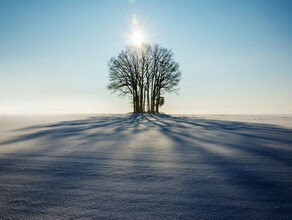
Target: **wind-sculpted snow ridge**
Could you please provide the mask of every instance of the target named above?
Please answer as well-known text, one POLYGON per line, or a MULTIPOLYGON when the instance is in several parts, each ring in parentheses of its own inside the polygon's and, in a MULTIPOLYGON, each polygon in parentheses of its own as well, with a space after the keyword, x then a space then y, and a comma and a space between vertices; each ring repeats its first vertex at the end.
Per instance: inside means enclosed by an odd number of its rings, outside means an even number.
POLYGON ((136 115, 113 115, 90 117, 81 117, 46 123, 46 119, 38 119, 38 123, 22 123, 21 118, 0 118, 1 129, 0 140, 0 219, 123 219, 292 219, 292 129, 273 125, 220 120, 195 117, 176 117, 168 115, 134 114, 136 115))

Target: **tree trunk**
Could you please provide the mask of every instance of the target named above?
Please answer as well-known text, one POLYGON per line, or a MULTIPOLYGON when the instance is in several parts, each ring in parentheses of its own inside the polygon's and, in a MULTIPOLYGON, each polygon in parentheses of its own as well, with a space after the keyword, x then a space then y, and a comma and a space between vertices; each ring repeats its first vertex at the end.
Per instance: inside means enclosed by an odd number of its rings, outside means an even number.
POLYGON ((137 89, 136 92, 136 100, 135 98, 136 106, 136 112, 140 112, 140 108, 139 97, 137 89))
POLYGON ((155 90, 154 85, 153 85, 151 93, 151 113, 154 113, 155 111, 155 90))
POLYGON ((159 105, 160 93, 160 89, 156 98, 156 108, 155 112, 158 113, 159 113, 159 105))
POLYGON ((143 110, 143 87, 141 87, 140 92, 140 111, 142 114, 143 110))
POLYGON ((146 112, 146 105, 145 107, 146 99, 146 89, 144 89, 144 93, 143 102, 143 112, 146 112))
POLYGON ((133 94, 133 111, 135 114, 136 110, 136 105, 135 96, 133 94))
POLYGON ((149 90, 149 86, 147 89, 147 112, 150 112, 151 111, 150 107, 150 103, 149 90))

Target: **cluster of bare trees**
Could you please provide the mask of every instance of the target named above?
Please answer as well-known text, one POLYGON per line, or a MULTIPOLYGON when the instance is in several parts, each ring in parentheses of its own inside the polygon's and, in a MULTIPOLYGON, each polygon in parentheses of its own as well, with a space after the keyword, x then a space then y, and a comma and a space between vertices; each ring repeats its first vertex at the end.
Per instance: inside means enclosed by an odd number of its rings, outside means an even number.
POLYGON ((159 107, 164 104, 164 97, 161 96, 166 92, 177 92, 178 88, 177 87, 181 78, 181 74, 178 63, 174 61, 172 52, 168 49, 166 49, 156 44, 153 45, 145 44, 138 47, 128 47, 124 50, 116 57, 111 58, 109 65, 109 82, 108 89, 122 96, 129 96, 133 104, 133 110, 138 113, 145 112, 154 113, 159 111, 159 107))

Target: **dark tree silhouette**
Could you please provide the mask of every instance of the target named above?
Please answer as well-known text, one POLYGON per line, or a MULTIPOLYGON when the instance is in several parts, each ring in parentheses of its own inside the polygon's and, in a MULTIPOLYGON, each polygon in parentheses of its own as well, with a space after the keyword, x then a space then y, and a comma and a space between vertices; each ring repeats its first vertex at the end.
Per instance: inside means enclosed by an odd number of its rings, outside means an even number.
POLYGON ((124 50, 116 57, 111 58, 109 65, 109 80, 110 82, 107 88, 114 93, 117 93, 121 96, 128 96, 131 100, 133 104, 133 112, 147 112, 152 113, 159 112, 159 107, 165 103, 164 97, 160 96, 166 93, 178 92, 178 85, 181 78, 181 74, 178 63, 174 61, 172 51, 155 44, 153 45, 145 44, 138 47, 128 47, 124 50))

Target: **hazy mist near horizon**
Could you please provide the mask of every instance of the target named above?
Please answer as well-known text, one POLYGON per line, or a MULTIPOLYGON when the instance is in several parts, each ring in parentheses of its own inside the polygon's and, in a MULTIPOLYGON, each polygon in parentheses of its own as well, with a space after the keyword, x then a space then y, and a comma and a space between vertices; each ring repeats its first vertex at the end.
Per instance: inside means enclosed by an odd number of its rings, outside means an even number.
POLYGON ((112 56, 117 56, 126 46, 131 44, 132 27, 139 28, 144 35, 145 43, 157 43, 172 50, 182 72, 179 95, 173 94, 165 94, 165 104, 160 108, 163 113, 176 114, 292 114, 292 1, 249 0, 243 1, 224 0, 220 1, 204 0, 199 1, 187 0, 183 1, 175 0, 148 1, 138 0, 119 0, 115 1, 101 0, 68 1, 64 0, 38 1, 33 0, 21 1, 0 0, 0 114, 47 113, 53 114, 82 113, 125 113, 133 110, 127 98, 121 98, 106 89, 108 82, 108 62, 112 56))

